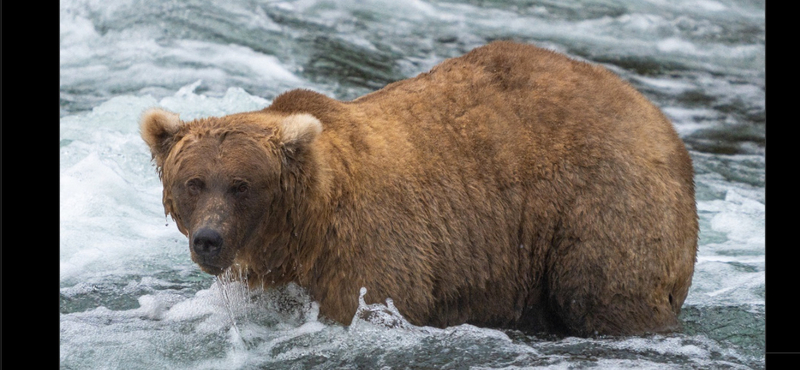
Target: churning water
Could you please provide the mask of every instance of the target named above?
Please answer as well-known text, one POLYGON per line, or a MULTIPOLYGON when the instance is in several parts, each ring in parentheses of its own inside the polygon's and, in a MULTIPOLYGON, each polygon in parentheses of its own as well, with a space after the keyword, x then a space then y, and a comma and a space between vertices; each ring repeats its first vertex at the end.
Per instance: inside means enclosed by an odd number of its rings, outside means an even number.
POLYGON ((557 369, 590 367, 644 369, 756 369, 765 367, 765 141, 764 0, 652 0, 632 2, 609 0, 320 1, 194 0, 183 1, 129 0, 114 1, 64 0, 60 1, 60 366, 65 369, 297 369, 301 368, 402 369, 406 368, 557 369), (202 273, 189 259, 188 241, 164 215, 159 182, 147 148, 138 135, 138 117, 144 109, 158 105, 181 114, 182 120, 265 108, 278 93, 302 86, 341 99, 350 99, 427 70, 445 58, 454 57, 497 38, 533 43, 609 67, 653 100, 670 117, 694 158, 701 229, 699 253, 692 287, 682 313, 683 333, 637 337, 563 338, 463 326, 441 329, 409 325, 391 304, 362 305, 352 325, 345 327, 320 320, 317 306, 295 285, 268 291, 248 291, 242 284, 202 273))

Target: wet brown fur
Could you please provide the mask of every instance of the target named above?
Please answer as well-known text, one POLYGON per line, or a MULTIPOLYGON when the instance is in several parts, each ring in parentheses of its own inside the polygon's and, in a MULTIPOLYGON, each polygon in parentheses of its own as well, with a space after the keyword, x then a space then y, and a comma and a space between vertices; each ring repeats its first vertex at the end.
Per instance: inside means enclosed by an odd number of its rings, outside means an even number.
POLYGON ((457 58, 447 60, 429 71, 349 102, 341 102, 307 90, 292 90, 276 98, 265 110, 183 123, 162 110, 147 111, 142 120, 142 136, 150 146, 164 184, 164 207, 189 238, 202 225, 221 229, 226 244, 218 259, 196 262, 213 274, 232 264, 245 270, 251 284, 268 286, 292 281, 307 289, 320 306, 320 315, 347 325, 356 311, 359 288, 367 287, 366 303, 383 302, 388 296, 412 324, 444 327, 464 323, 581 335, 662 332, 679 328, 677 317, 690 285, 694 267, 698 229, 691 158, 667 118, 643 96, 606 69, 539 48, 507 42, 495 42, 457 58), (192 176, 203 178, 206 188, 187 196, 186 183, 192 176), (251 184, 246 193, 236 193, 237 180, 251 184))

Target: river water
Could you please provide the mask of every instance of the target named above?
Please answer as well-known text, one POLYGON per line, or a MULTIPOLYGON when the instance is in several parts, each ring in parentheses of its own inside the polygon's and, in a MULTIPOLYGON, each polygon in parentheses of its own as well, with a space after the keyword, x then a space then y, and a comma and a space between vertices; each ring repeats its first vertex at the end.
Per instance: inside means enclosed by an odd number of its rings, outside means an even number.
MULTIPOLYGON (((246 1, 64 0, 60 1, 60 365, 64 369, 406 369, 572 369, 576 368, 667 369, 756 369, 765 368, 765 2, 745 0, 553 1, 387 1, 246 1), (498 38, 538 44, 610 68, 653 100, 672 120, 694 159, 701 230, 696 273, 681 316, 684 329, 681 333, 635 337, 565 338, 464 326, 441 329, 400 324, 390 329, 377 320, 356 320, 348 327, 327 323, 317 317, 317 307, 296 285, 265 292, 249 292, 236 283, 204 274, 189 260, 188 241, 162 212, 160 183, 137 129, 141 111, 157 105, 181 114, 182 120, 265 108, 277 94, 296 87, 310 88, 345 101, 425 71, 442 61, 498 38)), ((401 311, 383 318, 403 323, 401 311)))

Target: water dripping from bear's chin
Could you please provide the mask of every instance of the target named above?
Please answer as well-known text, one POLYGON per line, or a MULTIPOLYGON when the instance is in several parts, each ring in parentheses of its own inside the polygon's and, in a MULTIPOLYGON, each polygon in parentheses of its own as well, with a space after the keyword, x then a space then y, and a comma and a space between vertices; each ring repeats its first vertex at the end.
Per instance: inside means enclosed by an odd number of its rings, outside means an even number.
POLYGON ((234 345, 246 347, 247 343, 242 336, 236 320, 237 314, 243 314, 245 322, 248 320, 247 313, 247 307, 252 303, 250 297, 246 274, 242 275, 242 269, 236 266, 237 273, 233 272, 234 266, 225 269, 222 274, 216 275, 217 289, 231 323, 231 341, 234 345))

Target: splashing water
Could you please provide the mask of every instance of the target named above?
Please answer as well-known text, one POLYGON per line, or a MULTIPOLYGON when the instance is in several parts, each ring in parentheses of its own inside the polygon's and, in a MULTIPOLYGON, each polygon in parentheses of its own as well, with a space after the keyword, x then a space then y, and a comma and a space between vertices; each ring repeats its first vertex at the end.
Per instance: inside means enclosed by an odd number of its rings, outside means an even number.
POLYGON ((359 304, 350 326, 351 330, 359 330, 363 328, 364 324, 369 324, 381 328, 401 328, 409 330, 414 329, 424 329, 413 325, 408 322, 394 305, 391 298, 386 298, 386 305, 378 303, 366 305, 365 296, 367 292, 367 288, 361 287, 358 300, 359 304))
POLYGON ((247 312, 247 307, 252 303, 246 275, 242 274, 242 269, 235 266, 225 270, 222 274, 216 276, 216 286, 231 322, 232 337, 232 341, 237 342, 246 347, 247 343, 243 337, 237 323, 237 314, 244 314, 244 321, 248 321, 247 312), (234 268, 237 272, 233 272, 234 268))

